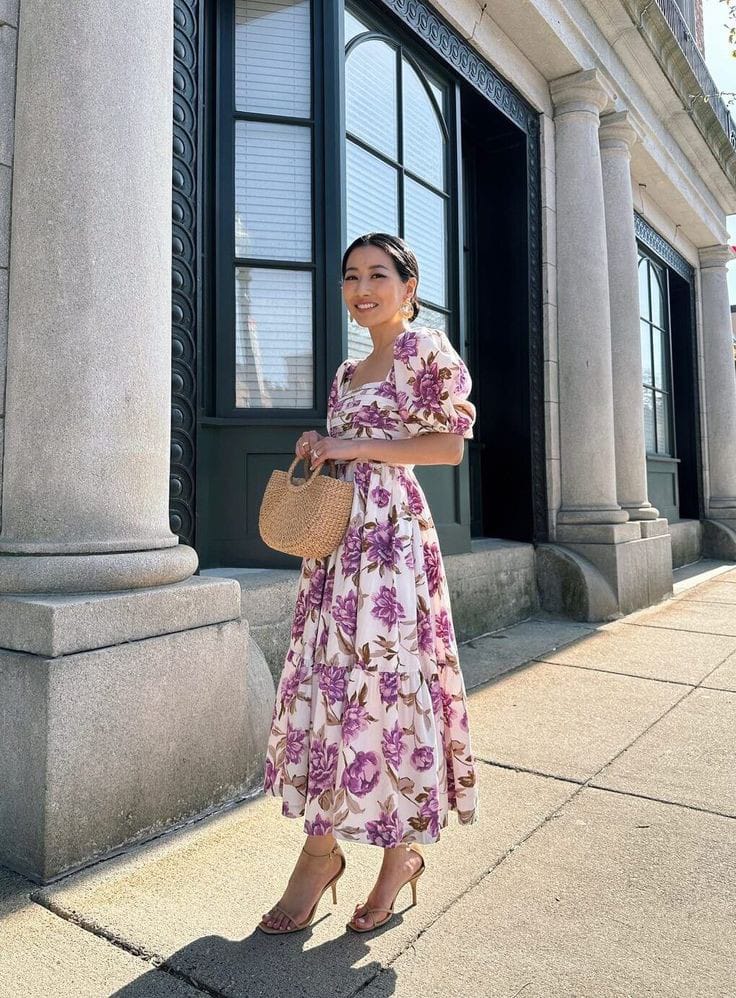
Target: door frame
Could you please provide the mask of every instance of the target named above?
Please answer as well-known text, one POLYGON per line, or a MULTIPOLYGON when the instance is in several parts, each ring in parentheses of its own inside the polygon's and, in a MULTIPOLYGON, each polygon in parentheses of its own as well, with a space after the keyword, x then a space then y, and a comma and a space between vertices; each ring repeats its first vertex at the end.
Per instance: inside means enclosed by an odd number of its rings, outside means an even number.
MULTIPOLYGON (((215 36, 218 3, 206 4, 201 0, 174 0, 174 118, 172 207, 173 219, 172 278, 172 363, 170 513, 171 528, 182 542, 197 547, 197 426, 208 387, 203 382, 203 332, 206 317, 203 290, 202 258, 212 235, 205 221, 213 216, 213 205, 204 203, 212 186, 207 175, 207 145, 210 140, 203 114, 205 92, 211 93, 216 71, 207 42, 215 36)), ((527 206, 529 261, 529 363, 534 542, 544 542, 548 536, 547 518, 542 297, 540 113, 436 12, 417 0, 408 5, 402 0, 368 0, 366 6, 389 11, 401 26, 526 133, 528 197, 527 206)))

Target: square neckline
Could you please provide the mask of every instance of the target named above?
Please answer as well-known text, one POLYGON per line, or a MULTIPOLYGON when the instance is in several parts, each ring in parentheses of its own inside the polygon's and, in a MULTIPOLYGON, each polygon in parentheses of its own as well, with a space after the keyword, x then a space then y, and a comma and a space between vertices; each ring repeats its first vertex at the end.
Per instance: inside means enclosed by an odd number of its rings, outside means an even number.
MULTIPOLYGON (((396 345, 398 341, 409 332, 414 331, 419 327, 408 327, 396 336, 392 344, 392 360, 391 365, 387 374, 382 380, 367 382, 363 383, 355 388, 351 387, 346 388, 343 394, 352 394, 361 390, 367 387, 380 386, 388 383, 394 370, 394 365, 396 358, 396 345)), ((346 358, 345 365, 352 365, 347 378, 348 387, 352 385, 352 378, 360 361, 352 358, 346 358)))

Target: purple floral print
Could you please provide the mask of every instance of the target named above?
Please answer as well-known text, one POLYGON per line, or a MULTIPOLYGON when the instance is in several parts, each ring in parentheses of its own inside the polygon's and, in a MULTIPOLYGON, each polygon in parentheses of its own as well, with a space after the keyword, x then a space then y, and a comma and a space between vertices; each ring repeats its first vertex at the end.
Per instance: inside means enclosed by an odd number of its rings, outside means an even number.
POLYGON ((397 568, 397 560, 401 550, 401 543, 398 533, 397 525, 391 521, 384 523, 379 523, 370 531, 366 533, 366 553, 369 560, 378 563, 387 568, 397 568))
POLYGON ((320 671, 319 676, 319 688, 321 692, 325 694, 330 705, 342 702, 345 696, 347 686, 345 669, 339 666, 331 665, 324 665, 320 671))
POLYGON ((309 758, 309 790, 311 796, 317 796, 333 785, 338 757, 338 746, 334 744, 328 744, 321 738, 313 738, 310 745, 309 758))
POLYGON ((371 497, 376 503, 377 506, 382 509, 386 507, 390 500, 391 494, 387 489, 377 486, 370 493, 371 497))
POLYGON ((434 761, 434 754, 433 749, 429 746, 421 746, 414 749, 411 755, 411 761, 416 770, 421 771, 425 771, 433 767, 434 761))
POLYGON ((392 672, 382 671, 379 677, 379 685, 380 697, 383 704, 390 706, 396 703, 398 698, 399 684, 399 678, 397 674, 392 672))
POLYGON ((364 797, 374 789, 380 777, 380 769, 377 755, 373 752, 358 751, 352 763, 344 769, 342 784, 354 795, 364 797))
POLYGON ((382 738, 382 748, 385 759, 393 766, 397 768, 401 765, 402 758, 404 754, 405 748, 403 740, 403 733, 400 725, 397 721, 390 730, 383 729, 382 738))
MULTIPOLYGON (((338 549, 324 559, 303 559, 288 651, 276 693, 265 760, 263 791, 282 798, 282 815, 303 818, 305 832, 387 847, 404 842, 436 842, 454 810, 461 825, 477 821, 478 793, 464 685, 438 537, 430 511, 413 466, 363 459, 335 462, 336 474, 356 485, 349 526, 338 549)), ((443 333, 414 325, 394 339, 392 366, 385 381, 348 390, 356 360, 345 360, 338 368, 329 393, 326 431, 331 438, 395 440, 429 432, 455 432, 470 440, 475 419, 469 373, 443 333)))
POLYGON ((401 843, 403 835, 402 824, 398 814, 398 810, 395 808, 390 812, 384 810, 380 811, 378 820, 366 822, 366 829, 369 843, 383 847, 395 847, 401 843))
POLYGON ((341 562, 343 574, 347 576, 353 575, 358 569, 360 564, 362 549, 362 531, 354 526, 348 528, 341 544, 341 562))
POLYGON ((347 634, 351 636, 355 635, 356 631, 357 601, 357 596, 353 591, 344 596, 337 596, 332 607, 332 618, 342 629, 347 634))
POLYGON ((396 586, 380 586, 378 593, 374 595, 372 613, 375 618, 390 627, 394 626, 401 616, 403 617, 404 609, 398 601, 396 586))
POLYGON ((342 733, 343 739, 346 744, 352 742, 359 734, 367 729, 372 719, 368 711, 359 703, 354 703, 346 706, 343 712, 342 723, 342 733))
POLYGON ((294 764, 299 762, 303 753, 305 748, 304 744, 307 732, 292 728, 287 731, 285 751, 287 762, 294 764))

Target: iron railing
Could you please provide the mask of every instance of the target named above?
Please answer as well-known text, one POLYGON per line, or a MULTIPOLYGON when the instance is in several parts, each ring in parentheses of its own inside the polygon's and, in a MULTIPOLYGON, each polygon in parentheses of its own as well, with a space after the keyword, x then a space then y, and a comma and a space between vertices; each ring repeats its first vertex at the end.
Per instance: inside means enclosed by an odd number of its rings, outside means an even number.
MULTIPOLYGON (((719 95, 718 89, 708 70, 704 59, 681 11, 675 0, 655 0, 685 56, 698 82, 702 95, 708 95, 709 102, 733 148, 736 149, 736 125, 724 101, 719 95)), ((700 96, 691 94, 691 106, 693 100, 700 96)))

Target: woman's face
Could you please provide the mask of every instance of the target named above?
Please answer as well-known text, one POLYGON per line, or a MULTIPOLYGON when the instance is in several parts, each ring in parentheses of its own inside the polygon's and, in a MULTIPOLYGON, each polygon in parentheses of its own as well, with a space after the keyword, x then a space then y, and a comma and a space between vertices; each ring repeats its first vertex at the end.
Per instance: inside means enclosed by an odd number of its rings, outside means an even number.
POLYGON ((417 279, 411 276, 405 284, 401 279, 391 256, 378 246, 368 245, 355 248, 348 257, 343 282, 343 297, 353 319, 363 327, 374 327, 386 323, 391 324, 400 322, 409 318, 399 310, 407 299, 412 299, 417 285, 417 279))

